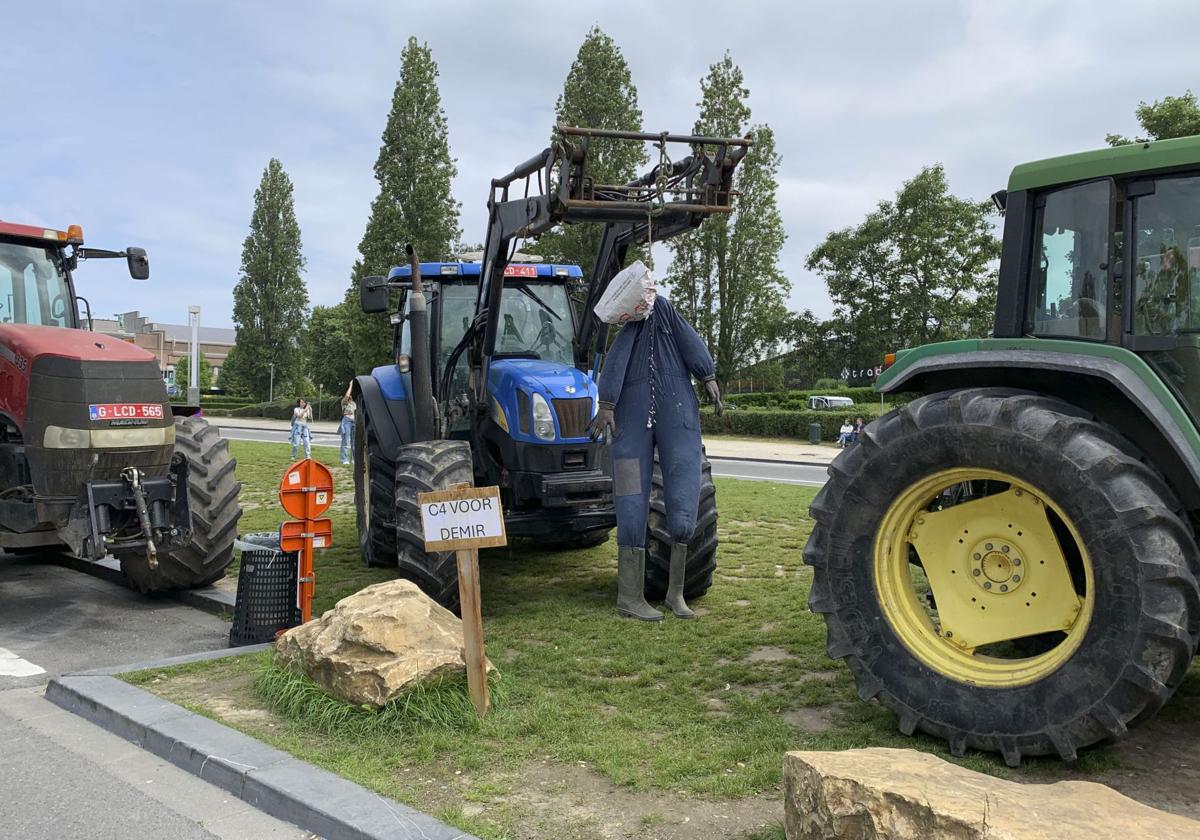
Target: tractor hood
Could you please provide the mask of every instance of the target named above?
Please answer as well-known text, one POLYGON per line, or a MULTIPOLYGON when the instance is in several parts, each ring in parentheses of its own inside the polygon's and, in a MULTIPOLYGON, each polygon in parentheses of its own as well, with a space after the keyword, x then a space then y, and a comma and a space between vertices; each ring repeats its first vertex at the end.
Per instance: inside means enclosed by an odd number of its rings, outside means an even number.
POLYGON ((567 398, 588 396, 596 393, 596 387, 588 375, 571 366, 556 362, 526 359, 500 359, 490 365, 489 388, 494 395, 519 386, 532 393, 536 391, 553 398, 567 398))
POLYGON ((156 361, 154 355, 131 343, 100 333, 85 330, 46 326, 15 324, 0 324, 0 354, 22 367, 44 355, 51 355, 79 361, 132 362, 156 361), (25 365, 20 364, 16 359, 25 359, 25 365))
POLYGON ((538 393, 549 402, 555 417, 556 442, 587 439, 586 428, 594 413, 598 391, 595 383, 587 374, 570 365, 550 361, 527 359, 502 359, 493 361, 489 369, 488 386, 490 393, 509 419, 509 432, 514 439, 537 443, 553 442, 532 434, 529 415, 531 397, 538 393))

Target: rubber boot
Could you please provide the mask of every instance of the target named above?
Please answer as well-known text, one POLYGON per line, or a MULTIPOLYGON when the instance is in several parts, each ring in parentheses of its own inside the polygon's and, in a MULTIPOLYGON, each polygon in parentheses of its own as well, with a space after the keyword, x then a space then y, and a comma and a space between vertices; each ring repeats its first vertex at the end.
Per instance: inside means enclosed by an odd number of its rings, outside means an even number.
POLYGON ((689 608, 684 599, 683 592, 686 573, 686 563, 689 547, 687 543, 674 543, 671 551, 668 588, 665 600, 665 604, 677 618, 689 619, 694 617, 694 612, 689 608))
POLYGON ((618 587, 617 610, 619 615, 638 619, 644 621, 661 621, 664 615, 650 606, 644 596, 645 548, 635 548, 619 547, 618 560, 618 587))

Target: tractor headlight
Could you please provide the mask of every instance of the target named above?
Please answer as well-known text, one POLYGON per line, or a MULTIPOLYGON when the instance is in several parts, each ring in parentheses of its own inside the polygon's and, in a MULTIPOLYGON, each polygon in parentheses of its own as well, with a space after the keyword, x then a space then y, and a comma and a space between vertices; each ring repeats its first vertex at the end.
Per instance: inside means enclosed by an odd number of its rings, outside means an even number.
POLYGON ((532 393, 532 412, 534 432, 537 437, 546 440, 555 440, 555 434, 553 417, 548 402, 540 393, 532 393))
POLYGON ((82 449, 89 448, 91 441, 91 435, 90 430, 64 427, 49 424, 44 431, 43 444, 44 448, 61 449, 82 449))

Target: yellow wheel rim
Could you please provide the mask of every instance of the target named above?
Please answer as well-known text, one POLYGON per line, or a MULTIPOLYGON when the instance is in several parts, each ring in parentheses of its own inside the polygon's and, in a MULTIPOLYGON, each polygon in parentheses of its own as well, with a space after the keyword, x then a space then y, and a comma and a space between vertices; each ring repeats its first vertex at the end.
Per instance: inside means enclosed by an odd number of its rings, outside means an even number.
POLYGON ((944 676, 970 685, 1009 687, 1035 682, 1056 670, 1078 650, 1092 617, 1094 596, 1092 565, 1074 524, 1046 494, 1012 475, 980 468, 956 468, 938 472, 911 485, 896 498, 881 520, 874 546, 874 581, 882 612, 902 643, 922 662, 944 676))

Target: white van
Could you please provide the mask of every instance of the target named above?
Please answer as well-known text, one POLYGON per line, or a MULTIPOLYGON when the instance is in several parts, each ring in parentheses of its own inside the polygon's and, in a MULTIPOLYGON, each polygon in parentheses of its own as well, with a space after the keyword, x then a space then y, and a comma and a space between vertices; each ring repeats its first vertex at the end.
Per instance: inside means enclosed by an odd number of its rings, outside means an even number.
POLYGON ((851 408, 855 404, 851 398, 842 396, 810 396, 807 402, 809 410, 821 410, 851 408))

